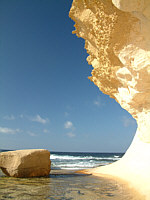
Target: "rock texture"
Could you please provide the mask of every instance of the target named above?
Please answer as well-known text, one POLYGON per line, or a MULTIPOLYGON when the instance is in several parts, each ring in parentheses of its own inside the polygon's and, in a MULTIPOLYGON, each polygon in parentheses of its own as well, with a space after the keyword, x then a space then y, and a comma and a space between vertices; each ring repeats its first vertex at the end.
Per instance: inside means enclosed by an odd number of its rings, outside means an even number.
POLYGON ((32 150, 22 150, 12 151, 0 153, 0 167, 3 172, 8 176, 15 177, 33 177, 48 176, 50 172, 50 163, 51 165, 50 158, 50 153, 48 150, 40 149, 34 149, 32 150))
POLYGON ((73 31, 77 36, 85 39, 85 47, 89 55, 87 59, 88 63, 93 66, 92 75, 90 78, 99 88, 102 92, 113 98, 137 120, 138 128, 133 143, 123 158, 119 161, 109 166, 99 168, 94 171, 96 173, 103 173, 117 176, 127 180, 132 183, 144 193, 150 191, 150 186, 145 187, 140 185, 140 181, 146 184, 150 185, 150 158, 150 0, 73 0, 73 1, 69 16, 75 21, 75 31, 73 31), (135 184, 135 180, 139 180, 135 184))

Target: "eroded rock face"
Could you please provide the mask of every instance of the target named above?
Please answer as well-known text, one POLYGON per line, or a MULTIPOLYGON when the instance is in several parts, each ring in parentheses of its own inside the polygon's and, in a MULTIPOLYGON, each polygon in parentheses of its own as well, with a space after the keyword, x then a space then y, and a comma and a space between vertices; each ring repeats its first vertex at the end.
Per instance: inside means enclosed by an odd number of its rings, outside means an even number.
POLYGON ((32 150, 22 150, 12 151, 0 153, 0 167, 3 172, 8 176, 15 177, 31 177, 48 176, 50 172, 50 163, 51 165, 50 158, 50 153, 48 150, 40 149, 34 149, 32 150))
MULTIPOLYGON (((89 55, 87 59, 88 63, 93 66, 92 76, 90 78, 99 88, 104 93, 113 98, 136 119, 139 124, 148 117, 150 121, 150 96, 150 0, 91 0, 86 1, 80 0, 74 0, 70 12, 70 16, 75 22, 76 31, 73 31, 77 36, 85 39, 85 47, 89 55)), ((142 132, 139 136, 144 142, 150 142, 150 134, 142 132)))
POLYGON ((139 191, 149 200, 150 198, 150 0, 73 0, 69 16, 75 21, 75 31, 73 31, 77 36, 85 39, 85 47, 89 55, 87 59, 88 63, 93 66, 92 75, 90 78, 99 88, 102 92, 113 98, 136 119, 138 127, 135 137, 131 145, 122 159, 110 165, 91 169, 89 173, 92 173, 96 175, 104 174, 111 175, 124 179, 134 186, 139 191))

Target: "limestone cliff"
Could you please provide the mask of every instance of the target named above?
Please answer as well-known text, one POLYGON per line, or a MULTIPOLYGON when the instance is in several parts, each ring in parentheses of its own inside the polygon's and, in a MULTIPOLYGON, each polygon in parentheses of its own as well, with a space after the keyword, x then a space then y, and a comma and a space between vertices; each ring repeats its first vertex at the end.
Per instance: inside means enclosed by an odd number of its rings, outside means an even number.
MULTIPOLYGON (((150 159, 150 0, 76 0, 73 1, 69 16, 75 21, 75 31, 73 31, 77 36, 85 39, 85 47, 89 55, 87 59, 88 63, 93 66, 92 75, 90 78, 99 88, 102 92, 113 98, 137 120, 138 128, 135 138, 131 146, 122 160, 118 162, 117 166, 122 167, 121 162, 126 161, 126 167, 133 172, 133 165, 129 165, 129 159, 137 162, 142 162, 142 153, 137 156, 140 151, 147 151, 149 152, 144 154, 150 159)), ((138 167, 136 175, 139 174, 143 179, 142 170, 150 168, 150 161, 146 161, 146 157, 144 166, 138 167)), ((121 173, 111 173, 108 169, 107 173, 119 176, 125 178, 121 173)), ((149 173, 149 179, 150 177, 150 171, 149 173)), ((111 166, 116 166, 116 164, 111 166)))

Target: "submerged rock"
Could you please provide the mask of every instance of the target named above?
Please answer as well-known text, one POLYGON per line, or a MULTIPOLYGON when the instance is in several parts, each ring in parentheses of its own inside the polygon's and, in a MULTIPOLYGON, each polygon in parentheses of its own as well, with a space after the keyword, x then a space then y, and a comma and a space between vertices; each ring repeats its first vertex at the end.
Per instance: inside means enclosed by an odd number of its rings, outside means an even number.
POLYGON ((31 150, 22 150, 12 151, 0 153, 0 167, 3 172, 4 173, 8 176, 15 177, 33 177, 48 176, 50 172, 50 167, 51 163, 50 158, 50 153, 48 150, 40 149, 35 149, 31 150))

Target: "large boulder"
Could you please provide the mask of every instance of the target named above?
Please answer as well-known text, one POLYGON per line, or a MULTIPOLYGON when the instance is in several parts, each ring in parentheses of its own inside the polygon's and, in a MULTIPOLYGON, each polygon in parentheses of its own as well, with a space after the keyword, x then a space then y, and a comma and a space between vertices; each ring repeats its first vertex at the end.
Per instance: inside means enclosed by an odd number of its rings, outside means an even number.
POLYGON ((51 163, 50 158, 50 153, 48 150, 40 149, 35 149, 31 150, 22 150, 12 151, 0 153, 0 167, 3 172, 4 173, 8 176, 15 177, 33 177, 48 176, 50 172, 50 167, 51 163))

